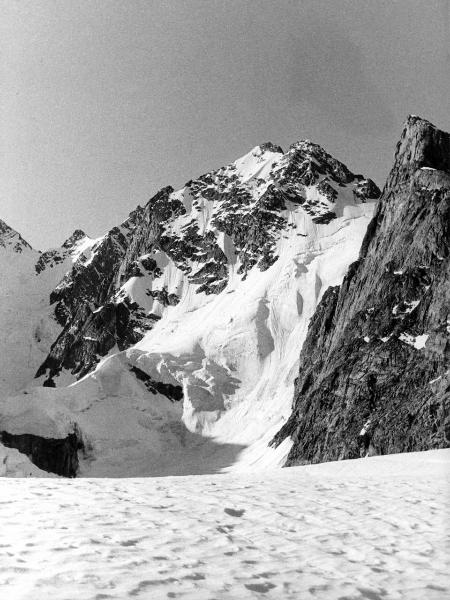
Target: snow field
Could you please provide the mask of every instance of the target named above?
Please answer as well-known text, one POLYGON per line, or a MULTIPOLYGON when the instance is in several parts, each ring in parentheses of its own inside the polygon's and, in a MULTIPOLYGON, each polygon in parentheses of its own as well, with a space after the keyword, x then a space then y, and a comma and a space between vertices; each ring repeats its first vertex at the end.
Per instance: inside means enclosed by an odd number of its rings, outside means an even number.
POLYGON ((178 598, 197 600, 293 599, 360 600, 442 600, 450 596, 447 494, 450 488, 450 450, 387 456, 254 473, 141 479, 44 479, 3 479, 0 500, 0 596, 10 600, 51 599, 56 600, 157 599, 178 598))

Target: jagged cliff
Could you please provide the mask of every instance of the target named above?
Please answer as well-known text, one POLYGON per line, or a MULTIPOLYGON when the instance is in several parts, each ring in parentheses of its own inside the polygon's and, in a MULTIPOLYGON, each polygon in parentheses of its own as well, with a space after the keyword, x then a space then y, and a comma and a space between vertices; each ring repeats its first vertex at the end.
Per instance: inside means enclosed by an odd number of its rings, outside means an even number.
POLYGON ((293 442, 286 464, 290 465, 358 457, 367 455, 431 449, 448 446, 450 441, 450 136, 424 120, 411 115, 407 121, 397 147, 394 165, 388 177, 378 208, 365 236, 358 260, 351 265, 341 286, 328 288, 310 323, 307 337, 302 349, 291 417, 271 442, 274 447, 290 436, 293 442))

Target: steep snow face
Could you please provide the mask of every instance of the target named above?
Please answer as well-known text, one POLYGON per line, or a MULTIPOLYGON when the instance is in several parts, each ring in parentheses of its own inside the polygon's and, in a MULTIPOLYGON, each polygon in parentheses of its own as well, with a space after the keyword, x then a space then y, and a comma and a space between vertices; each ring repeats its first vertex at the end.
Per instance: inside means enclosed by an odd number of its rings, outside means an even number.
POLYGON ((296 145, 285 155, 271 147, 258 147, 232 165, 190 184, 169 196, 169 202, 180 203, 185 208, 164 226, 164 233, 172 240, 192 241, 192 229, 204 238, 209 234, 222 253, 214 251, 205 260, 200 242, 194 252, 174 258, 173 245, 166 253, 157 249, 152 255, 158 267, 157 277, 140 276, 127 281, 119 292, 161 318, 138 344, 124 352, 127 359, 157 380, 169 373, 182 385, 184 394, 182 420, 188 431, 212 439, 216 444, 237 449, 232 468, 247 468, 252 465, 280 464, 289 448, 289 443, 274 451, 267 448, 268 441, 289 413, 299 353, 310 318, 325 289, 340 283, 349 264, 357 258, 361 241, 373 212, 374 202, 360 202, 361 177, 357 178, 315 144, 304 142, 296 145), (249 216, 258 224, 256 237, 250 226, 237 232, 233 225, 235 221, 241 227, 249 216), (155 290, 176 301, 164 301, 155 290), (270 208, 263 203, 269 196, 270 208), (208 277, 199 280, 205 270, 208 277))
MULTIPOLYGON (((340 283, 349 264, 356 259, 379 192, 374 183, 354 174, 318 146, 306 140, 293 145, 286 154, 270 143, 258 146, 232 164, 188 182, 181 190, 163 189, 142 208, 136 209, 122 226, 113 230, 82 253, 51 295, 62 330, 39 373, 55 382, 61 389, 41 389, 3 403, 1 428, 24 434, 31 426, 35 435, 62 437, 76 428, 84 438, 85 456, 81 458, 80 474, 92 476, 113 476, 210 472, 281 464, 289 449, 289 441, 274 450, 267 444, 289 414, 300 352, 310 318, 326 287, 340 283), (66 388, 68 370, 82 379, 66 388)), ((51 255, 46 263, 56 264, 51 255)))
POLYGON ((1 326, 0 347, 0 393, 4 395, 18 391, 32 382, 37 369, 47 354, 60 329, 53 316, 49 300, 50 293, 80 254, 86 252, 92 241, 83 234, 75 239, 70 238, 62 247, 41 253, 33 249, 21 236, 2 221, 0 221, 0 322, 1 326))
POLYGON ((183 386, 184 396, 183 421, 190 431, 212 436, 217 441, 238 444, 249 448, 241 452, 240 460, 247 464, 260 460, 279 461, 276 452, 268 453, 265 448, 270 435, 283 421, 290 408, 299 353, 310 318, 325 288, 340 283, 349 263, 356 259, 362 237, 372 214, 373 204, 346 207, 343 216, 325 225, 316 224, 301 208, 288 203, 285 218, 290 224, 277 244, 278 260, 266 271, 252 270, 244 281, 233 271, 227 285, 221 294, 199 306, 193 306, 193 300, 199 302, 188 285, 180 300, 141 342, 124 354, 135 358, 146 373, 157 364, 159 369, 167 368, 183 386))

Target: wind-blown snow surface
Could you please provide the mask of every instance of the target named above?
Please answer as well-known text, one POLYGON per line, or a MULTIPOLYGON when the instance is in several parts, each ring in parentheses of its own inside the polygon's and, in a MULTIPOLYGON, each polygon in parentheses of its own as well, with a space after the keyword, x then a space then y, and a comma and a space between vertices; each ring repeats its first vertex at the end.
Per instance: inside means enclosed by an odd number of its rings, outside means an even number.
POLYGON ((248 598, 352 600, 442 600, 450 594, 449 570, 448 505, 450 450, 385 456, 255 473, 138 479, 84 479, 71 480, 3 479, 0 506, 0 594, 11 600, 50 598, 57 600, 146 599, 181 598, 195 600, 244 600, 248 598))

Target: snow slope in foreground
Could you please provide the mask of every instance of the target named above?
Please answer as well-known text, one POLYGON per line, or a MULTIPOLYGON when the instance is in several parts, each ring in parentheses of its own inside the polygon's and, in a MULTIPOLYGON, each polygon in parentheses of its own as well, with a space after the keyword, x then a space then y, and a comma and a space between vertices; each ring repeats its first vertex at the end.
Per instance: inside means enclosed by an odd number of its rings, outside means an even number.
POLYGON ((0 545, 0 595, 11 600, 50 598, 55 600, 140 598, 145 599, 181 598, 195 600, 242 600, 250 598, 352 600, 439 600, 450 597, 447 493, 450 488, 450 449, 430 452, 394 455, 255 473, 123 480, 103 479, 58 480, 6 479, 2 481, 0 545))

